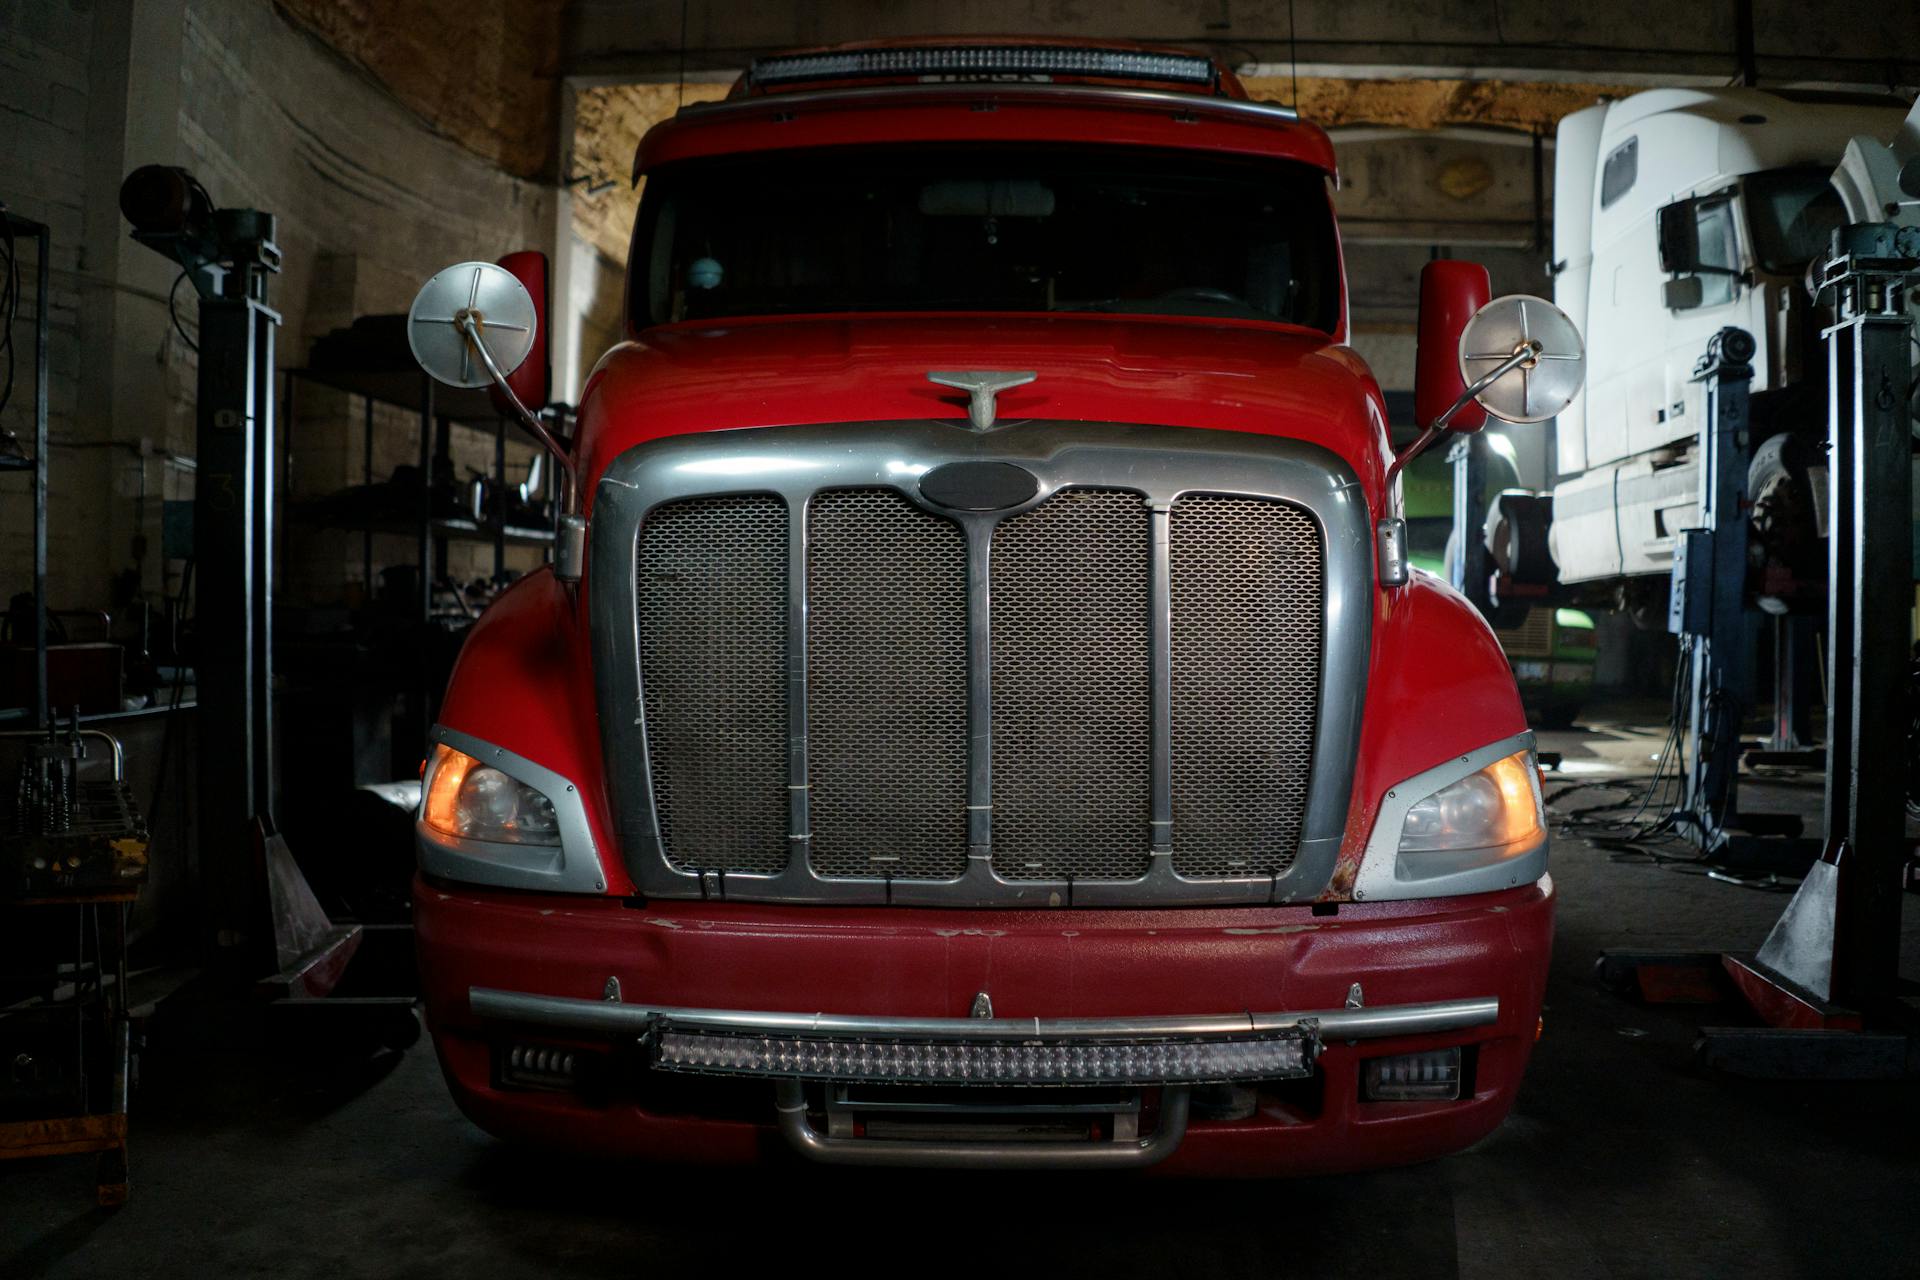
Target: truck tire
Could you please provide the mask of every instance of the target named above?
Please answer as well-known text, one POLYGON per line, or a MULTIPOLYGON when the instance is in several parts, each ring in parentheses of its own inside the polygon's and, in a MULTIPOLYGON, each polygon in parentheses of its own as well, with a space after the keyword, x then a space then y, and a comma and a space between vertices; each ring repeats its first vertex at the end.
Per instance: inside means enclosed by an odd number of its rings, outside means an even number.
POLYGON ((1769 437, 1755 451, 1748 470, 1747 488, 1751 510, 1749 537, 1749 591, 1757 607, 1771 614, 1817 614, 1826 609, 1827 543, 1820 532, 1814 470, 1822 458, 1819 446, 1796 433, 1784 432, 1769 437))
POLYGON ((1552 519, 1552 496, 1510 489, 1497 495, 1489 510, 1485 526, 1488 550, 1496 566, 1514 583, 1552 586, 1557 580, 1558 570, 1549 547, 1549 531, 1552 519))

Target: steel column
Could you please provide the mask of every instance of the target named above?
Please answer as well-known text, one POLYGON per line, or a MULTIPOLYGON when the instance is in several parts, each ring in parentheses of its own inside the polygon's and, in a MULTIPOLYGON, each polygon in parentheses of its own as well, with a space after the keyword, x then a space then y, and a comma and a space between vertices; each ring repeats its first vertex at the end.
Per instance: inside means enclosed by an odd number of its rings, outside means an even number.
POLYGON ((1853 437, 1845 488, 1837 465, 1831 477, 1836 498, 1849 497, 1852 555, 1847 649, 1834 644, 1834 699, 1851 703, 1846 736, 1830 736, 1830 791, 1843 807, 1828 814, 1830 836, 1843 838, 1834 971, 1835 999, 1853 1007, 1874 1008, 1892 996, 1897 977, 1901 928, 1900 876, 1905 860, 1905 717, 1895 712, 1904 705, 1913 586, 1910 385, 1910 321, 1903 312, 1856 314, 1839 325, 1832 340, 1852 348, 1852 377, 1846 387, 1849 416, 1833 425, 1853 437))
MULTIPOLYGON (((363 438, 362 442, 363 484, 370 487, 373 483, 375 402, 371 396, 362 396, 363 410, 363 438)), ((363 580, 367 603, 371 607, 377 593, 374 580, 373 530, 369 527, 362 532, 363 580)))
POLYGON ((1486 444, 1483 431, 1459 437, 1450 448, 1447 458, 1453 469, 1452 512, 1456 543, 1455 554, 1448 568, 1451 585, 1460 592, 1484 614, 1491 615, 1492 607, 1488 581, 1491 575, 1491 559, 1486 548, 1483 527, 1486 511, 1485 493, 1487 486, 1486 444))
POLYGON ((271 816, 277 808, 276 731, 273 685, 273 609, 277 518, 278 423, 275 405, 275 349, 279 315, 256 302, 251 310, 253 366, 249 412, 254 424, 255 491, 252 514, 254 586, 251 601, 255 642, 252 667, 254 727, 254 813, 271 816))
POLYGON ((257 945, 251 820, 266 811, 264 791, 272 759, 262 719, 271 670, 263 652, 267 599, 261 523, 270 519, 270 448, 260 447, 271 420, 271 334, 280 317, 252 297, 220 297, 201 299, 194 541, 198 595, 196 617, 202 873, 209 895, 214 946, 257 945))
POLYGON ((1911 322, 1906 293, 1920 275, 1920 229, 1858 223, 1835 231, 1830 255, 1810 272, 1817 293, 1832 301, 1836 322, 1827 331, 1830 402, 1829 671, 1830 705, 1825 795, 1826 837, 1822 854, 1760 950, 1754 966, 1759 976, 1838 1008, 1877 1017, 1895 1009, 1901 930, 1901 881, 1907 854, 1905 835, 1906 707, 1913 592, 1912 506, 1911 322))
POLYGON ((1741 722, 1751 698, 1753 630, 1745 602, 1748 539, 1746 489, 1749 451, 1749 393, 1755 344, 1746 331, 1729 328, 1715 335, 1693 379, 1706 385, 1706 413, 1700 434, 1700 517, 1711 538, 1708 566, 1689 565, 1690 591, 1705 566, 1711 595, 1706 634, 1692 637, 1690 730, 1695 747, 1682 808, 1701 824, 1709 849, 1721 842, 1722 830, 1736 811, 1741 722))
POLYGON ((50 726, 46 589, 48 554, 49 354, 50 230, 43 224, 36 224, 36 340, 34 428, 35 434, 33 515, 34 541, 35 715, 37 728, 50 726))

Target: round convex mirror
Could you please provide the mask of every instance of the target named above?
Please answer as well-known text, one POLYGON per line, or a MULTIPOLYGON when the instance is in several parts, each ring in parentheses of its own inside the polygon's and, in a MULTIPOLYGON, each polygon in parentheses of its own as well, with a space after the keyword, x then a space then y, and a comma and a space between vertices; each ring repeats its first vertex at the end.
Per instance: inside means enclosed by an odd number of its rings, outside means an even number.
POLYGON ((1494 416, 1512 423, 1541 423, 1563 411, 1579 391, 1584 375, 1584 345, 1574 322, 1553 303, 1532 295, 1509 295, 1492 300, 1473 315, 1461 333, 1459 356, 1462 377, 1469 386, 1529 346, 1535 348, 1529 357, 1479 391, 1475 398, 1494 416))
POLYGON ((531 294, 512 273, 490 262, 463 262, 439 272, 422 287, 408 313, 407 333, 412 352, 423 369, 436 380, 455 387, 478 388, 492 382, 484 361, 475 354, 463 322, 471 317, 502 376, 510 374, 524 362, 534 346, 537 317, 531 294))

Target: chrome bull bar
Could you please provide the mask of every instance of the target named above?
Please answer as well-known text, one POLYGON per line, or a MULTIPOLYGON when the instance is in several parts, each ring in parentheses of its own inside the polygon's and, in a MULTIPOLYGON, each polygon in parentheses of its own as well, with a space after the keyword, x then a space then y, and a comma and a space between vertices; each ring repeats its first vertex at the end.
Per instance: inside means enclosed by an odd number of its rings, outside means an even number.
POLYGON ((772 1079, 781 1133, 800 1154, 822 1163, 876 1166, 1077 1168, 1150 1165, 1170 1155, 1186 1134, 1190 1084, 1307 1076, 1323 1041, 1354 1041, 1461 1031, 1497 1022, 1498 997, 1316 1011, 1102 1018, 901 1017, 735 1010, 623 1003, 611 983, 609 1000, 578 999, 474 987, 469 1006, 481 1018, 532 1027, 632 1040, 651 1046, 653 1069, 772 1079), (1159 1121, 1151 1134, 1086 1143, 852 1138, 821 1133, 808 1119, 807 1081, 972 1085, 988 1091, 995 1085, 1076 1087, 1099 1083, 1161 1088, 1159 1121))
POLYGON ((475 987, 468 993, 473 1014, 483 1018, 579 1032, 644 1037, 665 1022, 682 1028, 753 1034, 956 1040, 1003 1040, 1019 1036, 1050 1040, 1252 1036, 1316 1029, 1324 1040, 1355 1040, 1442 1033, 1493 1024, 1499 1016, 1499 999, 1492 996, 1432 1002, 1315 1011, 1100 1018, 906 1017, 728 1010, 562 997, 475 987))

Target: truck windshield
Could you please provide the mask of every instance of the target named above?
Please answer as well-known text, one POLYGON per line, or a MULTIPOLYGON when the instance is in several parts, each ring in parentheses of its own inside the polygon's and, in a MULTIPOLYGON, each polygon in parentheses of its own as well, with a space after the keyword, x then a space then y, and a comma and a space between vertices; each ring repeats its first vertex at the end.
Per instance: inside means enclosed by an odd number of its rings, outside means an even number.
POLYGON ((1830 169, 1817 167, 1791 167, 1750 174, 1743 182, 1756 260, 1764 272, 1796 276, 1814 256, 1827 248, 1832 230, 1845 222, 1844 207, 1829 180, 1830 169))
POLYGON ((633 243, 631 301, 636 327, 681 320, 773 314, 918 310, 1088 312, 1224 317, 1279 321, 1332 332, 1340 308, 1338 258, 1324 174, 1298 163, 1113 147, 917 146, 771 153, 679 162, 648 176, 633 243))

